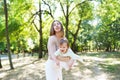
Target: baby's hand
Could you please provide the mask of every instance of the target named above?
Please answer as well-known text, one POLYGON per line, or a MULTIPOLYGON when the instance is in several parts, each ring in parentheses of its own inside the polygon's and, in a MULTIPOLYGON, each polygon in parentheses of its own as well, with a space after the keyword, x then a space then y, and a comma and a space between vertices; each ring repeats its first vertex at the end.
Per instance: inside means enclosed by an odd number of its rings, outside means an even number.
POLYGON ((84 59, 79 59, 79 62, 84 65, 85 65, 84 61, 82 60, 84 59))
POLYGON ((58 60, 56 63, 56 68, 60 68, 60 62, 58 60))
POLYGON ((74 63, 74 60, 70 60, 68 63, 69 69, 71 69, 74 63))
POLYGON ((60 66, 60 62, 58 61, 56 61, 56 65, 59 66, 60 66))

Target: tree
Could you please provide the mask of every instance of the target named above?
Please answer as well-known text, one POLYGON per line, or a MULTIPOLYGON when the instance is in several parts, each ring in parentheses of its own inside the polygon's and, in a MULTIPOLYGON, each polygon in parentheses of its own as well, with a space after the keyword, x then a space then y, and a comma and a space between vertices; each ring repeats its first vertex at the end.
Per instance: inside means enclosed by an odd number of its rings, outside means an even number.
POLYGON ((42 1, 40 0, 39 1, 39 11, 32 15, 35 16, 37 15, 39 18, 39 29, 35 22, 35 17, 32 22, 34 25, 34 26, 36 29, 39 35, 39 56, 38 57, 39 59, 42 58, 43 54, 43 46, 42 48, 43 44, 43 39, 42 35, 43 37, 42 28, 42 12, 41 5, 42 1))
POLYGON ((6 33, 7 46, 7 50, 9 58, 10 66, 11 69, 14 69, 12 62, 11 56, 10 45, 9 35, 8 28, 8 15, 7 4, 6 0, 4 0, 4 5, 5 17, 5 21, 6 33))
POLYGON ((116 49, 119 42, 120 44, 119 39, 119 29, 120 31, 119 27, 120 23, 119 24, 120 13, 119 15, 120 11, 119 8, 120 8, 119 4, 119 0, 113 0, 115 1, 111 0, 103 0, 103 2, 102 0, 100 4, 99 2, 99 9, 97 11, 97 16, 99 16, 101 20, 101 24, 100 22, 101 25, 100 30, 98 34, 99 38, 98 36, 98 40, 102 45, 102 47, 104 47, 106 51, 114 51, 115 47, 116 49))

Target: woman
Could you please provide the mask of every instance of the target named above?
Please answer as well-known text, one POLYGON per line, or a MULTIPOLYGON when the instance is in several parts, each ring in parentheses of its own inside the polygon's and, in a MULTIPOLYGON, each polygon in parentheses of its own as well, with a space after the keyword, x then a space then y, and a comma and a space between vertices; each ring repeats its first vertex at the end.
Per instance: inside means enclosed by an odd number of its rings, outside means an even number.
MULTIPOLYGON (((56 59, 55 54, 53 54, 57 51, 59 44, 59 42, 61 38, 64 38, 64 30, 62 25, 60 21, 56 20, 54 21, 53 22, 51 26, 50 32, 50 36, 48 40, 48 46, 47 44, 48 52, 48 59, 46 63, 45 69, 46 73, 46 80, 62 80, 62 69, 57 67, 56 63, 56 59)), ((56 58, 59 60, 62 61, 66 61, 71 60, 67 57, 64 57, 60 56, 56 58)))

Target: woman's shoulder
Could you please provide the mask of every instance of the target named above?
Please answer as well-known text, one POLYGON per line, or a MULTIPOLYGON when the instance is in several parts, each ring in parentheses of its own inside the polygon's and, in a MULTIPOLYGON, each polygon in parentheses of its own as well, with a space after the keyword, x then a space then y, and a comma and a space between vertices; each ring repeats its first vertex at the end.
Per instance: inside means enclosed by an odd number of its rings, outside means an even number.
POLYGON ((56 40, 55 36, 53 35, 51 36, 49 36, 49 40, 56 40))
POLYGON ((60 39, 68 40, 66 37, 64 37, 60 39))
POLYGON ((54 40, 55 36, 56 35, 51 35, 53 36, 49 36, 49 38, 53 38, 54 40))

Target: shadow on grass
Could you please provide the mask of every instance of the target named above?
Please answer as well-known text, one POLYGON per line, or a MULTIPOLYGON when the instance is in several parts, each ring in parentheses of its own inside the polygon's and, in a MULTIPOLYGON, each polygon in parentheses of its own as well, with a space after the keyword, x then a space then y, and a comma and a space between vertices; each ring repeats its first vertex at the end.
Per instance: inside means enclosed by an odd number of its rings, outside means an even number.
POLYGON ((41 71, 40 62, 41 61, 35 60, 31 62, 30 63, 21 65, 22 66, 17 66, 16 68, 12 70, 9 70, 5 73, 7 74, 2 78, 0 79, 3 80, 45 80, 45 74, 44 76, 45 73, 42 69, 41 71))
MULTIPOLYGON (((27 66, 28 65, 33 64, 38 61, 40 60, 34 60, 33 62, 26 64, 19 66, 18 66, 15 68, 13 70, 16 69, 27 66)), ((13 69, 9 69, 7 70, 1 70, 0 73, 9 71, 13 71, 11 70, 13 69)), ((16 61, 16 63, 17 63, 17 62, 16 61)))
POLYGON ((120 76, 120 64, 99 64, 104 70, 110 74, 111 74, 112 78, 112 80, 119 80, 120 78, 119 74, 120 76))
POLYGON ((107 64, 98 64, 103 68, 105 68, 103 69, 111 73, 115 73, 118 74, 119 73, 120 75, 120 64, 111 64, 113 65, 107 64))
POLYGON ((93 53, 92 52, 83 54, 84 55, 95 57, 104 58, 120 58, 120 52, 97 52, 93 53))

